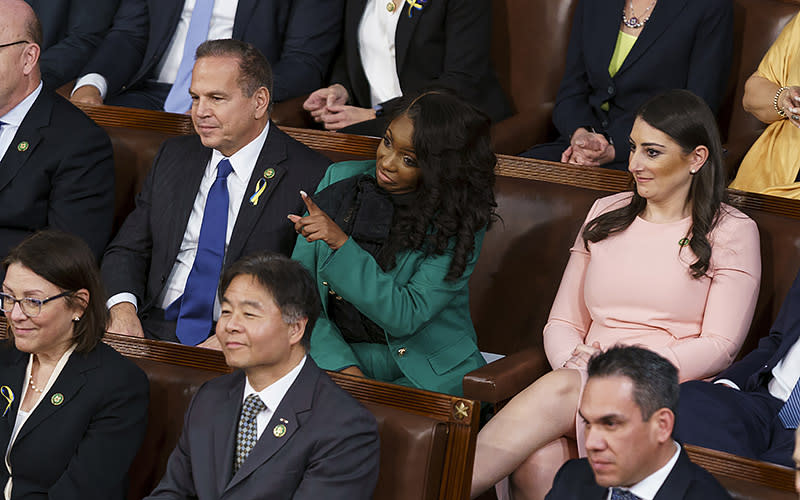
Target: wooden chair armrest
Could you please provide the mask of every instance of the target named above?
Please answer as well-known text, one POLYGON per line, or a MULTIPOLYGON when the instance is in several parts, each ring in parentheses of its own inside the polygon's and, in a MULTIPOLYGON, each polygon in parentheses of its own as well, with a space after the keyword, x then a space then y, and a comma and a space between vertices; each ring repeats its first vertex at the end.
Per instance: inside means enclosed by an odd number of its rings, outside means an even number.
POLYGON ((472 399, 495 404, 501 403, 508 400, 551 369, 542 348, 528 348, 495 361, 483 367, 466 374, 462 382, 465 397, 472 399))

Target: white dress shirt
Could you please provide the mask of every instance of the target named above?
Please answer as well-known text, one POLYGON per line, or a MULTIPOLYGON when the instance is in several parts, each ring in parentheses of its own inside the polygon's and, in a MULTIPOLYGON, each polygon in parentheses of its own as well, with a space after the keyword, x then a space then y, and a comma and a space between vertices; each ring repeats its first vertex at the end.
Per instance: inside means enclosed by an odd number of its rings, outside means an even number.
MULTIPOLYGON (((218 163, 225 157, 218 150, 213 150, 211 158, 205 168, 205 172, 195 199, 176 260, 167 279, 161 294, 157 301, 158 306, 165 309, 183 294, 184 288, 195 259, 206 201, 211 187, 216 179, 218 163)), ((225 251, 227 250, 240 207, 245 197, 248 184, 258 158, 266 140, 270 126, 269 121, 261 134, 255 139, 228 158, 233 169, 226 182, 229 198, 227 226, 226 230, 225 251)), ((131 293, 124 292, 113 295, 107 302, 108 309, 121 302, 129 302, 139 309, 136 297, 131 293)), ((215 297, 214 320, 218 319, 220 313, 219 300, 215 297)))
MULTIPOLYGON (((175 80, 182 57, 189 25, 194 8, 196 0, 185 0, 180 19, 166 52, 156 67, 155 81, 165 83, 172 84, 175 80)), ((214 2, 207 40, 232 38, 234 23, 238 0, 225 0, 214 2)), ((107 81, 105 77, 97 73, 91 73, 78 78, 72 93, 80 87, 87 85, 95 86, 104 100, 107 96, 107 81)))
POLYGON ((12 142, 21 124, 29 111, 40 94, 43 86, 41 81, 36 89, 13 108, 0 118, 4 124, 0 130, 0 161, 1 161, 12 142))
MULTIPOLYGON (((71 355, 77 346, 74 343, 61 357, 55 367, 41 393, 31 409, 27 412, 21 411, 22 403, 26 396, 33 364, 34 355, 30 354, 22 389, 21 394, 17 395, 19 404, 14 426, 4 458, 4 464, 9 474, 9 478, 4 488, 4 500, 11 500, 11 496, 13 485, 13 475, 9 460, 9 456, 14 443, 20 430, 28 418, 35 410, 44 398, 43 396, 48 393, 52 386, 58 378, 71 355)), ((57 439, 56 435, 53 439, 57 439)))
POLYGON ((297 366, 272 384, 260 391, 255 390, 247 378, 242 399, 243 403, 250 394, 257 394, 266 407, 266 409, 258 413, 256 418, 257 430, 257 438, 260 438, 270 421, 275 411, 293 383, 296 379, 305 363, 307 356, 304 356, 297 366))
POLYGON ((404 3, 389 13, 386 8, 386 0, 367 0, 363 15, 358 30, 358 46, 363 68, 370 86, 371 102, 373 106, 402 95, 396 64, 395 35, 397 26, 404 3))
MULTIPOLYGON (((668 462, 662 467, 636 484, 629 488, 622 488, 628 490, 643 500, 653 500, 658 491, 666 480, 674 467, 677 461, 681 451, 681 447, 677 442, 673 441, 676 451, 668 462)), ((607 500, 611 500, 612 491, 609 487, 607 500)))

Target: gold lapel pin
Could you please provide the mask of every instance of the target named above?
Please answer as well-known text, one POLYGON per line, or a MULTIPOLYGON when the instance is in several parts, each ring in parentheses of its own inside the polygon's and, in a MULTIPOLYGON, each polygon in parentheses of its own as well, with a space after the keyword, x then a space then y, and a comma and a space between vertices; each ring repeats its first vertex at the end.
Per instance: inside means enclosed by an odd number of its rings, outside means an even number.
POLYGON ((279 438, 283 437, 286 433, 286 426, 283 424, 279 424, 274 427, 273 431, 273 435, 278 438, 279 438))
POLYGON ((275 171, 273 168, 269 168, 265 170, 263 176, 265 177, 263 178, 269 179, 273 178, 275 175, 275 171))
POLYGON ((64 398, 63 394, 59 393, 54 393, 51 398, 51 402, 54 406, 58 406, 62 404, 64 402, 64 398))
POLYGON ((27 141, 21 141, 17 146, 17 150, 20 152, 26 152, 29 147, 29 142, 27 141))

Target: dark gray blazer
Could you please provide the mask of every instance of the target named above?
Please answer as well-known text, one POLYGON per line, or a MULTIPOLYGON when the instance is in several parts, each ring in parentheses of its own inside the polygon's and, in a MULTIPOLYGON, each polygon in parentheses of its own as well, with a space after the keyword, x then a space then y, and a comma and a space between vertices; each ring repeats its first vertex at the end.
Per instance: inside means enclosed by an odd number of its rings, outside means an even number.
POLYGON ((297 378, 275 411, 257 443, 237 473, 233 475, 232 468, 239 414, 241 410, 245 376, 241 371, 219 377, 204 384, 193 399, 186 414, 183 432, 175 449, 169 459, 165 476, 147 500, 195 499, 205 500, 366 500, 371 498, 377 481, 379 462, 379 447, 376 421, 372 415, 317 367, 308 356, 297 378), (285 436, 276 437, 272 430, 283 422, 286 428, 285 436))

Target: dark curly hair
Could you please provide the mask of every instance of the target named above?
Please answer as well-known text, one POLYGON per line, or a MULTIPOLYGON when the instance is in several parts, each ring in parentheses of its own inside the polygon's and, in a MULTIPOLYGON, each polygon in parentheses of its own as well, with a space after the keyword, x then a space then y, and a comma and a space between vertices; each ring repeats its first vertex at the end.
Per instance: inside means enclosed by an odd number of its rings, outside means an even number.
MULTIPOLYGON (((692 176, 689 197, 691 201, 692 224, 688 231, 689 246, 698 259, 690 266, 693 279, 705 276, 709 268, 712 250, 708 236, 719 220, 722 203, 726 198, 724 165, 721 140, 714 116, 703 99, 686 90, 672 90, 652 98, 640 107, 635 117, 666 134, 682 148, 684 155, 701 145, 708 147, 709 155, 704 165, 692 176)), ((587 224, 582 234, 586 246, 590 242, 598 242, 615 233, 625 230, 645 208, 647 202, 634 188, 632 199, 628 205, 600 215, 587 224)))
POLYGON ((489 226, 495 217, 494 170, 497 161, 490 145, 490 119, 472 105, 445 91, 431 91, 406 100, 409 104, 402 106, 396 117, 406 115, 414 124, 413 141, 418 166, 421 170, 420 181, 413 202, 403 209, 396 211, 385 251, 381 252, 387 259, 385 269, 394 267, 396 253, 403 250, 421 250, 429 254, 443 254, 451 246, 453 255, 445 280, 454 281, 462 275, 475 248, 475 232, 489 226))

